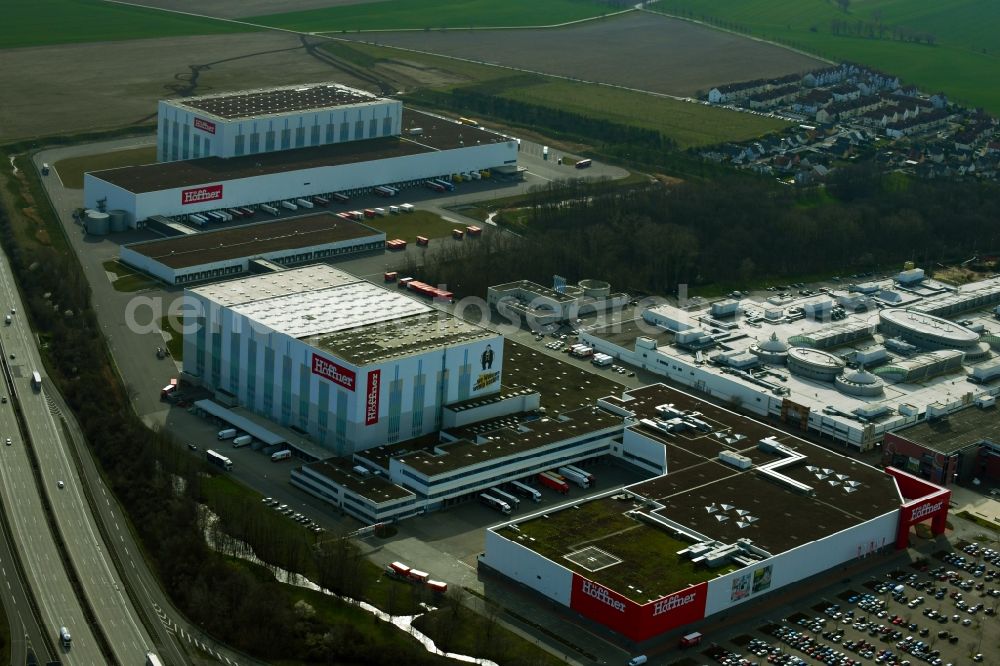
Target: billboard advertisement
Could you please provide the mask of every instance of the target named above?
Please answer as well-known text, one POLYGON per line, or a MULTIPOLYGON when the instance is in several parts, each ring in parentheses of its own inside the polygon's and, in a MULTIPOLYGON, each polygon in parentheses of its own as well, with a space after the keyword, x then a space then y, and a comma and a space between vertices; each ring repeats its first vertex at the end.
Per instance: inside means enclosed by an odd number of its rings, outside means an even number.
POLYGON ((195 117, 193 123, 195 128, 212 134, 216 134, 216 127, 215 123, 199 118, 195 117))
POLYGON ((752 593, 754 594, 765 591, 771 587, 772 579, 773 565, 767 565, 757 569, 753 572, 752 587, 752 593))
POLYGON ((701 583, 641 605, 612 590, 605 586, 590 580, 574 572, 569 606, 578 613, 635 641, 641 641, 704 618, 707 593, 707 583, 701 583))
POLYGON ((471 393, 481 393, 487 389, 498 390, 501 376, 502 358, 502 342, 495 344, 489 342, 476 350, 477 356, 472 360, 473 366, 471 393))
POLYGON ((206 186, 184 190, 181 193, 181 201, 182 205, 186 205, 198 203, 202 203, 215 200, 221 200, 223 197, 223 185, 206 186))
POLYGON ((311 368, 313 373, 327 380, 339 385, 348 390, 354 391, 356 383, 356 372, 338 364, 315 353, 312 356, 311 368))
POLYGON ((730 602, 738 602, 750 596, 751 592, 751 574, 748 572, 732 578, 732 585, 730 602))
POLYGON ((372 370, 368 374, 366 393, 365 412, 365 425, 370 426, 376 424, 379 419, 379 400, 381 384, 380 379, 381 370, 372 370))

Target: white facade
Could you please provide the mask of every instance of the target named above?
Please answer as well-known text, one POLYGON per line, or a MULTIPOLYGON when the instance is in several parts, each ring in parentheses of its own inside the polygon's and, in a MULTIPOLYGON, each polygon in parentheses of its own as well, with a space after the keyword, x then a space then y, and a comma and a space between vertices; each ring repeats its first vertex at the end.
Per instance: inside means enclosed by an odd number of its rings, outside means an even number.
POLYGON ((705 617, 730 609, 741 603, 871 554, 883 548, 895 548, 900 511, 897 509, 861 524, 774 556, 761 562, 709 581, 705 617), (770 585, 755 592, 751 586, 747 595, 734 599, 734 583, 757 570, 769 566, 770 585))
MULTIPOLYGON (((459 497, 519 478, 527 477, 559 466, 609 454, 612 450, 612 440, 621 433, 621 422, 580 435, 568 437, 564 440, 553 440, 527 450, 517 450, 506 456, 494 456, 480 463, 451 468, 444 472, 430 476, 419 467, 408 463, 405 458, 394 458, 390 460, 389 477, 393 482, 411 489, 427 500, 427 509, 433 509, 450 499, 459 497)), ((448 444, 443 444, 436 450, 446 455, 449 449, 448 444)), ((530 430, 532 423, 528 422, 521 426, 530 430)), ((490 446, 485 441, 475 446, 490 446)), ((464 441, 458 446, 473 446, 464 441)))
POLYGON ((247 117, 229 118, 194 108, 200 98, 160 101, 158 107, 157 160, 162 162, 212 157, 226 158, 397 135, 401 133, 402 104, 399 100, 384 99, 359 91, 351 91, 359 98, 367 100, 324 108, 272 113, 247 117))
POLYGON ((226 285, 244 285, 247 295, 241 304, 229 298, 214 299, 212 288, 186 290, 186 308, 195 315, 185 315, 184 371, 208 387, 233 393, 242 407, 285 426, 293 426, 309 434, 320 445, 340 455, 433 432, 440 428, 442 406, 499 390, 503 348, 503 337, 454 319, 400 293, 360 281, 328 266, 318 265, 304 269, 242 279, 226 285), (376 324, 399 323, 402 335, 408 323, 421 316, 442 318, 467 333, 436 344, 434 340, 396 352, 376 353, 372 362, 355 362, 323 347, 323 336, 329 334, 357 336, 359 344, 392 347, 398 336, 392 330, 380 337, 376 324), (344 281, 335 285, 310 281, 315 275, 344 281), (271 280, 285 285, 280 289, 270 289, 271 280), (491 350, 489 368, 483 359, 487 349, 491 350), (292 280, 304 276, 298 292, 292 280))
POLYGON ((567 607, 570 607, 573 575, 571 570, 546 558, 531 550, 495 533, 494 529, 486 529, 484 555, 480 557, 483 563, 515 581, 521 583, 554 601, 567 607))
MULTIPOLYGON (((136 251, 127 245, 120 246, 119 259, 126 264, 157 278, 169 284, 182 284, 229 275, 234 276, 248 273, 250 261, 256 259, 266 259, 279 264, 291 264, 300 263, 357 252, 362 252, 384 248, 386 234, 373 229, 371 236, 343 240, 303 247, 277 250, 183 267, 171 267, 150 256, 136 251)), ((246 227, 249 233, 252 227, 246 227)))
POLYGON ((84 179, 85 207, 97 208, 102 199, 107 210, 120 209, 126 211, 130 227, 154 215, 176 216, 234 207, 247 206, 344 190, 361 189, 379 185, 432 178, 447 174, 483 170, 517 162, 517 143, 513 140, 422 153, 364 162, 316 167, 250 177, 225 179, 147 192, 132 192, 100 178, 100 172, 86 173, 84 179), (211 196, 192 203, 184 202, 193 198, 183 193, 211 188, 211 196))

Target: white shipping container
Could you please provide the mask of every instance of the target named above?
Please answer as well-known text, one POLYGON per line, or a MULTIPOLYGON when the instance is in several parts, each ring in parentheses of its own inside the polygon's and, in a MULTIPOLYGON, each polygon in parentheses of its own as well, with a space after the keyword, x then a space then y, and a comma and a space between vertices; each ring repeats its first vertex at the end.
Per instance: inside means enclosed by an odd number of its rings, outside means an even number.
POLYGON ((287 209, 293 211, 297 210, 298 207, 293 203, 289 201, 282 201, 281 204, 282 207, 287 209))
POLYGON ((305 199, 299 198, 295 200, 296 204, 304 208, 310 209, 314 208, 314 204, 310 201, 305 199))
POLYGON ((389 207, 389 212, 392 214, 397 214, 401 211, 400 210, 398 206, 393 205, 389 207))

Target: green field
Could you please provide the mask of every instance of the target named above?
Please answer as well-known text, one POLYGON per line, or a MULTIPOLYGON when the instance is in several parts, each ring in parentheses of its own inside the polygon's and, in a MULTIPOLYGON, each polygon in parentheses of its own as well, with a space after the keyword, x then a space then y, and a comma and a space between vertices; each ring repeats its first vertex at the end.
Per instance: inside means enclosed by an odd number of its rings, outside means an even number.
POLYGON ((650 8, 679 16, 692 18, 793 46, 829 59, 855 61, 892 73, 928 92, 944 91, 954 100, 1000 113, 1000 87, 993 83, 1000 68, 1000 41, 996 36, 1000 20, 1000 4, 994 0, 852 0, 847 13, 841 12, 836 3, 828 0, 660 0, 650 8), (932 35, 934 44, 899 40, 900 35, 932 35), (861 29, 862 36, 843 34, 861 29))
POLYGON ((139 148, 121 150, 100 154, 83 156, 64 159, 54 163, 53 167, 65 187, 75 189, 83 189, 84 172, 154 163, 156 159, 156 146, 146 146, 139 148))
POLYGON ((368 30, 414 29, 525 26, 547 26, 604 15, 613 11, 608 4, 592 0, 505 0, 501 2, 490 0, 387 0, 383 2, 341 6, 251 17, 245 20, 265 25, 309 32, 334 32, 368 30))
POLYGON ((583 84, 560 80, 551 80, 543 84, 523 87, 505 91, 502 96, 533 104, 558 108, 588 116, 603 118, 619 123, 653 129, 674 140, 681 149, 730 141, 740 141, 781 130, 789 124, 784 121, 687 102, 593 84, 583 84))
POLYGON ((674 139, 681 148, 744 140, 779 130, 787 124, 773 119, 601 85, 580 83, 541 76, 511 76, 508 69, 425 54, 410 53, 386 47, 341 42, 324 47, 336 56, 381 74, 380 65, 401 63, 446 75, 453 82, 429 87, 440 91, 491 82, 490 93, 529 103, 558 108, 589 116, 657 130, 667 137, 674 139))
POLYGON ((98 0, 5 0, 0 24, 0 48, 13 48, 68 43, 75 43, 192 35, 223 34, 248 31, 253 28, 231 23, 137 7, 112 4, 98 0))

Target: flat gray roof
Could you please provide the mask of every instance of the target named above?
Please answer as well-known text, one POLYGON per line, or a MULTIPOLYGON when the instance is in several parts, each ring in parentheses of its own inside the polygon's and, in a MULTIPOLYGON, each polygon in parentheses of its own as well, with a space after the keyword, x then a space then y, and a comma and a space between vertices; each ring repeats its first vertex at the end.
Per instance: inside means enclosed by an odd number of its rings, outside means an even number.
POLYGON ((379 476, 371 475, 362 477, 352 470, 353 464, 341 458, 332 458, 324 461, 312 463, 302 466, 312 470, 318 474, 331 480, 346 489, 376 504, 402 499, 413 496, 412 492, 379 476))
POLYGON ((927 421, 894 433, 899 436, 933 451, 947 455, 954 453, 983 440, 989 440, 1000 445, 1000 410, 995 406, 987 408, 970 407, 951 414, 946 418, 933 421, 927 421))
POLYGON ((340 218, 331 213, 326 212, 312 215, 231 227, 220 230, 137 243, 126 247, 171 268, 185 268, 221 261, 251 257, 281 250, 292 250, 367 237, 384 240, 385 233, 360 223, 340 218))
POLYGON ((290 86, 207 95, 167 101, 177 106, 184 107, 226 120, 230 120, 301 111, 319 110, 383 100, 372 94, 334 83, 319 83, 306 85, 290 86))

